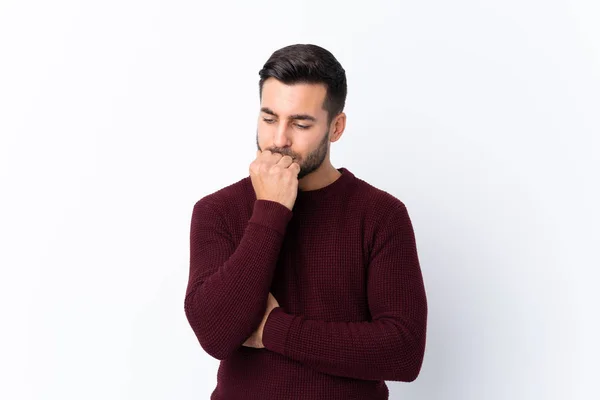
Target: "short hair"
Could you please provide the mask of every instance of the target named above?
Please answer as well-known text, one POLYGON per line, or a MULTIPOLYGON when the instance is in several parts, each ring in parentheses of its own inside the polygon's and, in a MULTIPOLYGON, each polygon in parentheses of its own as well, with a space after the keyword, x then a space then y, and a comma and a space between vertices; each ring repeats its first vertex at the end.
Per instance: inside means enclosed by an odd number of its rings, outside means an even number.
POLYGON ((345 70, 331 52, 321 47, 311 44, 296 44, 281 48, 273 53, 259 72, 260 79, 259 84, 259 95, 262 99, 262 89, 265 80, 272 77, 288 85, 299 83, 311 83, 324 84, 326 88, 326 95, 323 107, 328 113, 328 124, 332 121, 334 117, 343 111, 347 93, 347 84, 345 70))

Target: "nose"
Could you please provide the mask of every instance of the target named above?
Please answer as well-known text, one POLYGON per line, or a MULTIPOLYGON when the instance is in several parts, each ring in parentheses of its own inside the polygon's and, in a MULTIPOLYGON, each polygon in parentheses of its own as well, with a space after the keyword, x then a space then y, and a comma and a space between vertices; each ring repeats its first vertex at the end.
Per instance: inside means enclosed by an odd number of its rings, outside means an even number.
POLYGON ((274 133, 273 143, 275 147, 282 148, 286 147, 291 146, 291 142, 289 136, 289 127, 285 124, 281 123, 277 128, 274 133))

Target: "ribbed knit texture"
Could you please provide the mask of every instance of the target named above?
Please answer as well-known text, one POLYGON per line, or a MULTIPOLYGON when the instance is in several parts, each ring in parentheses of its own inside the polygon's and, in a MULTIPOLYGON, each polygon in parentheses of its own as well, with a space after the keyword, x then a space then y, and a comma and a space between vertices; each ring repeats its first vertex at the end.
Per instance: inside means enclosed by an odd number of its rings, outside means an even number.
POLYGON ((411 381, 417 377, 422 366, 426 337, 427 303, 412 225, 406 207, 400 200, 356 177, 347 168, 340 168, 341 176, 326 187, 311 191, 300 191, 292 211, 277 202, 256 199, 250 176, 202 198, 193 207, 190 235, 190 271, 184 306, 187 318, 203 349, 211 356, 221 360, 217 376, 217 385, 210 398, 214 400, 243 400, 299 399, 308 400, 389 399, 386 380, 411 381), (241 346, 260 324, 266 309, 268 292, 272 293, 281 306, 271 312, 264 328, 262 350, 241 346))

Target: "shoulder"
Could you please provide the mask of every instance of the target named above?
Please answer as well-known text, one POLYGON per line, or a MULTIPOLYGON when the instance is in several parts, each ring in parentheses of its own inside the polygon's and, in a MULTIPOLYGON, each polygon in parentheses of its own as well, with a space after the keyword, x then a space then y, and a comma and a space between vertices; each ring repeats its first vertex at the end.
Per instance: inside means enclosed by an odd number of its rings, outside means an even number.
POLYGON ((206 208, 210 209, 219 214, 226 215, 235 215, 236 210, 248 208, 248 204, 251 206, 254 202, 253 196, 255 196, 249 176, 248 176, 208 194, 207 194, 195 202, 194 209, 206 208))
POLYGON ((404 202, 398 197, 389 192, 370 183, 360 178, 355 177, 355 187, 354 194, 362 204, 364 204, 368 211, 372 214, 371 217, 375 220, 380 221, 391 213, 397 212, 400 210, 406 209, 404 202))
POLYGON ((360 204, 364 234, 365 239, 370 247, 378 237, 382 237, 398 231, 412 232, 413 226, 406 206, 403 200, 397 196, 356 176, 351 202, 355 204, 360 204))
POLYGON ((359 196, 359 201, 363 204, 364 226, 364 237, 369 253, 375 249, 380 248, 396 238, 400 238, 401 243, 410 243, 415 241, 414 236, 413 225, 406 206, 404 202, 397 196, 381 188, 375 186, 357 177, 355 193, 359 196))

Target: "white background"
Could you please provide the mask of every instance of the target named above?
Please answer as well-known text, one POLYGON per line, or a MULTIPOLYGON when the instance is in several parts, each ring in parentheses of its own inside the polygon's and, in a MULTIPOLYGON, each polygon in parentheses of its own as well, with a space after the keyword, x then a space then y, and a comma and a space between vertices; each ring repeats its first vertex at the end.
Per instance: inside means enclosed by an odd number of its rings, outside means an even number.
POLYGON ((413 221, 430 306, 427 349, 421 376, 412 384, 389 382, 391 399, 598 399, 599 348, 598 295, 599 240, 600 12, 597 1, 471 0, 335 2, 319 1, 36 1, 0 0, 0 318, 0 399, 207 399, 215 384, 218 362, 203 352, 184 316, 183 303, 188 271, 190 217, 193 205, 200 197, 245 177, 255 153, 259 69, 275 49, 294 43, 314 43, 331 50, 346 69, 349 87, 347 103, 348 126, 343 138, 332 146, 332 162, 405 201, 413 221))

